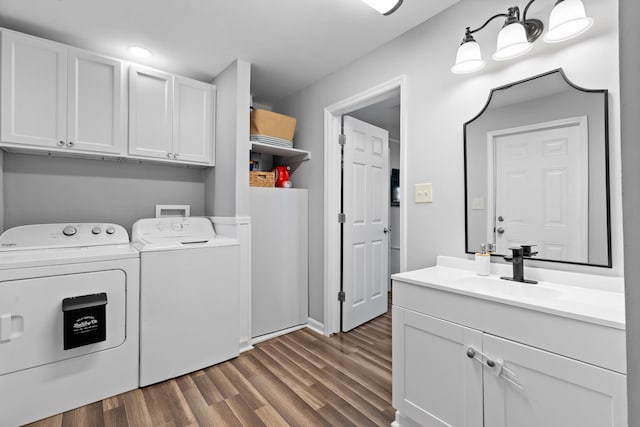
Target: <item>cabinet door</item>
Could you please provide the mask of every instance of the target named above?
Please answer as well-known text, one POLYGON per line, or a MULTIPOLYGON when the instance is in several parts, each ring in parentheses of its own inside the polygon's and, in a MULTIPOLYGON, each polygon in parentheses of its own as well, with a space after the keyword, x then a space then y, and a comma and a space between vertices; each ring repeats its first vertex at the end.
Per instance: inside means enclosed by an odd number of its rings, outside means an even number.
POLYGON ((213 140, 214 102, 214 87, 210 84, 175 76, 174 81, 174 110, 173 133, 173 144, 174 158, 178 160, 212 164, 213 140))
POLYGON ((119 154, 124 152, 124 139, 122 95, 122 62, 105 58, 75 49, 69 49, 68 76, 69 95, 68 110, 68 136, 67 147, 80 150, 119 154))
POLYGON ((408 310, 393 306, 393 406, 398 410, 401 423, 405 417, 422 426, 438 426, 479 427, 483 426, 482 387, 482 364, 467 357, 466 353, 469 346, 482 352, 482 334, 478 331, 408 310))
POLYGON ((172 148, 173 90, 172 75, 131 65, 129 73, 129 151, 130 155, 157 158, 173 158, 172 148))
POLYGON ((32 146, 49 147, 65 146, 66 142, 67 68, 67 48, 61 45, 32 37, 8 32, 2 32, 2 58, 1 87, 2 91, 1 110, 1 142, 32 146))
POLYGON ((485 396, 485 425, 493 427, 517 426, 522 427, 586 427, 627 426, 626 393, 626 379, 623 375, 574 360, 489 335, 484 335, 483 342, 484 352, 488 357, 503 363, 509 371, 502 374, 519 385, 522 389, 496 375, 496 369, 485 368, 484 378, 485 396))

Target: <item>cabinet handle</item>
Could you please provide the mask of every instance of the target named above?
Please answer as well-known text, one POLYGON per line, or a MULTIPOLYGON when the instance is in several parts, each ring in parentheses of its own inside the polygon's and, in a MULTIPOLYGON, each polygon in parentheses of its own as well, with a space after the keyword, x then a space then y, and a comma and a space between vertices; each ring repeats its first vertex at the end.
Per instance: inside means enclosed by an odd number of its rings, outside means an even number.
POLYGON ((524 387, 522 386, 508 376, 517 377, 516 373, 504 366, 504 362, 500 360, 494 360, 487 357, 486 355, 472 347, 468 347, 466 351, 467 358, 468 357, 475 360, 484 366, 488 367, 493 375, 502 379, 521 391, 524 391, 524 387))
POLYGON ((70 141, 67 143, 67 146, 71 148, 74 147, 75 143, 74 145, 74 142, 70 141))
POLYGON ((60 146, 64 146, 65 144, 65 142, 61 140, 57 142, 57 145, 60 146))
POLYGON ((474 359, 483 365, 493 369, 496 365, 496 362, 486 356, 486 355, 472 347, 468 347, 466 353, 467 357, 474 359))
POLYGON ((176 159, 178 158, 178 154, 177 153, 173 155, 173 158, 176 159))
POLYGON ((171 159, 172 157, 172 153, 167 153, 167 158, 171 159))

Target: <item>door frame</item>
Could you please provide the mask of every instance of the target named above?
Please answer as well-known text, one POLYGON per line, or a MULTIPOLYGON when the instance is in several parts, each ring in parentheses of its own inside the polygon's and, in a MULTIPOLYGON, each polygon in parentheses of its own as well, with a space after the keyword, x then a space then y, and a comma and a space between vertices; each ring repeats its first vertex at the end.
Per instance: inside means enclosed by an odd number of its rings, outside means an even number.
POLYGON ((329 335, 340 331, 340 304, 337 297, 340 289, 340 224, 339 224, 341 179, 340 158, 341 148, 338 142, 338 137, 341 133, 341 116, 376 103, 389 97, 394 92, 400 89, 400 200, 400 269, 405 272, 407 268, 406 239, 407 233, 407 173, 406 168, 407 160, 407 79, 406 75, 401 75, 328 106, 324 110, 324 240, 324 334, 329 335))

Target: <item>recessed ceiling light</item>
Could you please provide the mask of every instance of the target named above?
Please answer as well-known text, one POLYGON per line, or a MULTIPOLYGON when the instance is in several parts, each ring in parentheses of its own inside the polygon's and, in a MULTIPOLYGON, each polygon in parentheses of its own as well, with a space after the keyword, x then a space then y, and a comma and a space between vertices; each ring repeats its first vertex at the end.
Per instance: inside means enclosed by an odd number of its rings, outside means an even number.
POLYGON ((149 50, 143 47, 137 46, 130 46, 128 49, 129 53, 135 56, 142 58, 147 58, 151 56, 152 52, 149 50))

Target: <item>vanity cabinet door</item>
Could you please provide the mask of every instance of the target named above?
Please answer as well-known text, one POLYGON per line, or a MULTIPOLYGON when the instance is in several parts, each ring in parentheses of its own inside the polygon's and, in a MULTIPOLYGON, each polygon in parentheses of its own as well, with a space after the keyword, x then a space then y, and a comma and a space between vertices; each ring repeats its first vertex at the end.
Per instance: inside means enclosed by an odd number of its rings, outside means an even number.
POLYGON ((67 50, 66 46, 29 36, 3 31, 2 36, 1 103, 1 140, 5 143, 36 147, 55 147, 64 146, 66 142, 67 70, 67 50))
POLYGON ((620 427, 627 426, 626 393, 626 377, 618 373, 490 335, 483 335, 483 349, 486 356, 503 364, 509 370, 498 376, 498 369, 485 368, 484 376, 485 406, 485 425, 493 427, 541 427, 620 427), (502 376, 506 376, 511 382, 505 380, 502 376))
POLYGON ((467 350, 470 346, 482 352, 482 334, 478 331, 398 307, 393 305, 393 405, 399 412, 397 421, 401 425, 477 427, 483 426, 482 364, 467 356, 467 350))

